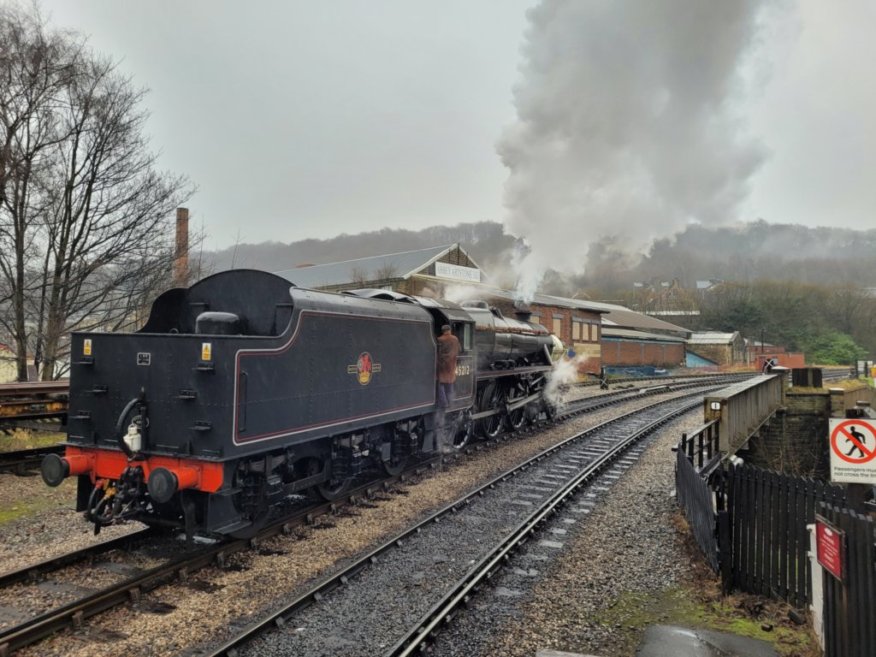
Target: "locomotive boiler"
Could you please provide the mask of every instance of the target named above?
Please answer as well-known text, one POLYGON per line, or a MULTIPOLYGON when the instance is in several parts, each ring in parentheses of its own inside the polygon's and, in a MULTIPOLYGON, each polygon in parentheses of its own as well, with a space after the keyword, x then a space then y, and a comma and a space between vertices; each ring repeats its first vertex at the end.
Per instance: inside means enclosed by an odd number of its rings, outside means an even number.
POLYGON ((136 333, 74 333, 72 337, 68 429, 65 455, 48 455, 41 466, 45 483, 56 486, 68 476, 77 476, 77 506, 99 531, 101 526, 129 519, 184 528, 189 536, 196 532, 247 536, 267 520, 270 510, 291 496, 309 491, 329 500, 342 495, 356 478, 378 472, 397 474, 412 460, 436 451, 436 428, 450 431, 457 449, 477 434, 493 437, 505 427, 516 429, 543 411, 541 392, 550 366, 548 333, 539 325, 507 318, 484 304, 471 307, 373 289, 340 294, 298 288, 279 276, 254 270, 235 270, 213 275, 189 287, 169 290, 155 300, 147 323, 136 333), (454 402, 436 416, 436 335, 448 323, 461 342, 454 402))

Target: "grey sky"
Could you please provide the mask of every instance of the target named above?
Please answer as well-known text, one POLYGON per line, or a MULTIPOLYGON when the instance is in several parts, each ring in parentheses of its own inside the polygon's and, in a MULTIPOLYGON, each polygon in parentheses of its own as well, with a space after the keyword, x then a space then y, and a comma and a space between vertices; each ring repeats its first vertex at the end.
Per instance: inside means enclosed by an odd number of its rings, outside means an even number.
MULTIPOLYGON (((495 150, 503 129, 516 119, 511 90, 518 81, 527 10, 535 0, 417 2, 412 0, 250 2, 74 0, 41 0, 54 25, 83 31, 97 50, 122 60, 121 69, 152 91, 147 99, 153 147, 162 151, 163 167, 189 176, 200 189, 189 206, 209 234, 208 247, 225 247, 235 242, 288 241, 390 227, 411 227, 505 218, 502 187, 509 176, 495 150)), ((868 32, 876 18, 876 7, 868 0, 787 2, 770 13, 757 59, 749 67, 753 91, 741 116, 748 124, 747 133, 763 145, 768 156, 751 180, 751 193, 737 218, 865 228, 874 227, 876 151, 876 95, 872 69, 876 47, 868 32)))

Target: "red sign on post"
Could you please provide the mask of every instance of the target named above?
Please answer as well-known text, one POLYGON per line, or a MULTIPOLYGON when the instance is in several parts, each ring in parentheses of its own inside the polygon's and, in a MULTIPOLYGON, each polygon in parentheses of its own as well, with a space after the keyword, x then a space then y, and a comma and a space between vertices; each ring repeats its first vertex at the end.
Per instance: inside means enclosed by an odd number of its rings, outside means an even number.
POLYGON ((825 519, 816 515, 816 533, 817 561, 823 568, 840 581, 843 581, 844 565, 844 532, 836 528, 825 519))

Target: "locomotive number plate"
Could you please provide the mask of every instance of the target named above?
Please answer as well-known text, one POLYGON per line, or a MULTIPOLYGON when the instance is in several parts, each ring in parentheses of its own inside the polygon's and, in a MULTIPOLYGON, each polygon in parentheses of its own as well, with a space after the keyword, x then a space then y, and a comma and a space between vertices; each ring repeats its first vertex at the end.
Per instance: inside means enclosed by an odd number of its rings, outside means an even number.
POLYGON ((147 352, 137 352, 137 366, 151 366, 151 353, 147 352))

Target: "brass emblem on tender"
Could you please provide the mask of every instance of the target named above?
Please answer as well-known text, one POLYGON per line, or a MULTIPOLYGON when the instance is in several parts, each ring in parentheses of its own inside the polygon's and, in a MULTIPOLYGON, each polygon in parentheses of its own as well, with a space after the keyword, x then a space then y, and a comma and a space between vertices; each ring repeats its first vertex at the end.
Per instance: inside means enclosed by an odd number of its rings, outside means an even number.
POLYGON ((373 374, 379 373, 383 370, 381 364, 373 362, 373 358, 369 352, 363 352, 359 355, 356 364, 347 365, 347 373, 356 375, 358 382, 362 385, 367 385, 371 381, 373 374))

